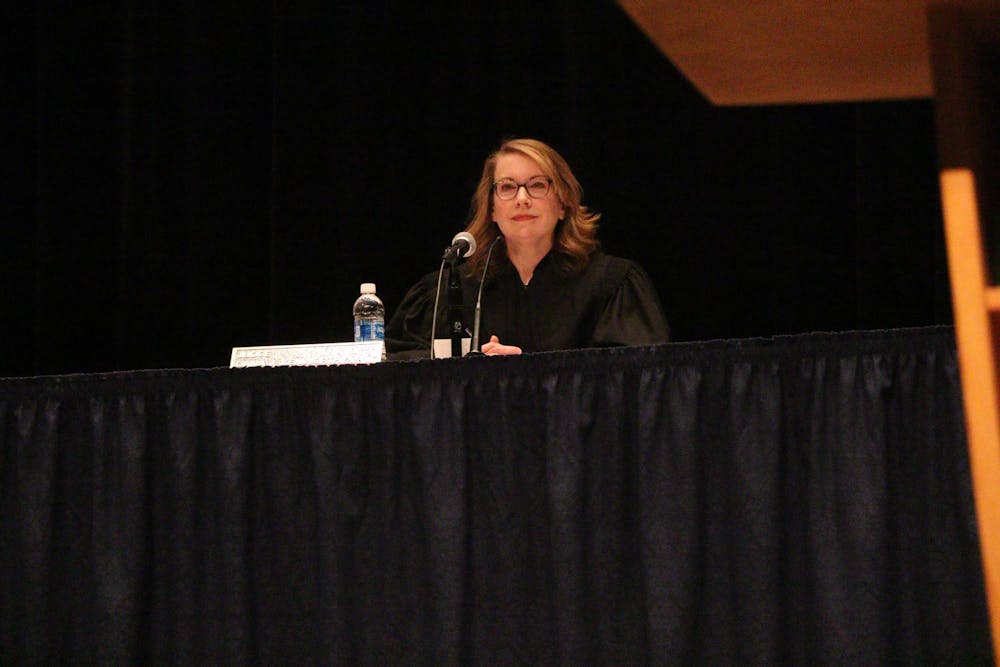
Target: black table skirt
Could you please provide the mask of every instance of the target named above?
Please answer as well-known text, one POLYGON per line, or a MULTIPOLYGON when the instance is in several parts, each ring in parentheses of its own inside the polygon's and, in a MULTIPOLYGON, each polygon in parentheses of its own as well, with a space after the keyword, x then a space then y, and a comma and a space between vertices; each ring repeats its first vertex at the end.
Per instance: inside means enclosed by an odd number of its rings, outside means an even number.
POLYGON ((989 664, 991 657, 953 330, 935 327, 538 354, 514 358, 454 359, 329 368, 167 370, 0 380, 0 662, 138 664, 679 664, 989 664))

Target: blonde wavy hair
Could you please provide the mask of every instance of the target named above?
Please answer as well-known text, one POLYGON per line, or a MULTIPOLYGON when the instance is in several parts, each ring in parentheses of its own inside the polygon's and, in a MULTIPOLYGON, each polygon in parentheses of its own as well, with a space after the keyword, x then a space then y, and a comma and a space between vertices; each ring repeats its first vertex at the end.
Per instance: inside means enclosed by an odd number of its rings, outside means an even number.
MULTIPOLYGON (((599 246, 597 230, 600 214, 589 210, 582 203, 582 188, 564 158, 553 148, 538 140, 526 138, 512 138, 505 141, 485 160, 481 177, 472 199, 470 213, 471 221, 465 229, 476 238, 477 252, 465 263, 465 272, 471 276, 481 274, 490 245, 501 234, 497 223, 493 221, 494 197, 493 185, 498 158, 502 155, 515 153, 523 155, 537 163, 545 175, 552 179, 553 189, 565 211, 564 216, 557 224, 554 233, 553 250, 563 269, 572 272, 581 271, 588 263, 591 255, 599 246)), ((509 263, 505 248, 501 242, 494 252, 488 277, 492 277, 496 271, 509 263)))

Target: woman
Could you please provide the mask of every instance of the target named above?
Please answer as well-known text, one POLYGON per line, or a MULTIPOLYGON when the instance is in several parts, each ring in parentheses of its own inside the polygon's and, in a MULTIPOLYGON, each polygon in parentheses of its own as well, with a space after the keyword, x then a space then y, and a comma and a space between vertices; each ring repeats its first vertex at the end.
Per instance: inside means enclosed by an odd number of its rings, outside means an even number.
MULTIPOLYGON (((654 286, 639 264, 601 253, 596 235, 599 216, 581 203, 582 189, 565 160, 552 147, 534 139, 510 139, 487 158, 472 204, 473 217, 466 230, 477 239, 477 251, 465 262, 462 280, 465 323, 472 323, 477 295, 489 248, 499 235, 483 288, 481 308, 482 353, 489 355, 623 345, 666 343, 670 332, 654 286)), ((386 333, 387 350, 393 358, 428 356, 431 322, 438 282, 436 271, 426 276, 407 293, 391 320, 386 333)), ((446 286, 442 287, 435 337, 447 338, 449 330, 445 312, 446 286)))

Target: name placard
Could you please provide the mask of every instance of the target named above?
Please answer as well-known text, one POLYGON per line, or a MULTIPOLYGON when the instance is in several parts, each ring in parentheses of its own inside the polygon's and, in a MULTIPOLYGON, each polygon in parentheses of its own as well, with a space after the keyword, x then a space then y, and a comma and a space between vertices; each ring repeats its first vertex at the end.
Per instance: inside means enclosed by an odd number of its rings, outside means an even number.
MULTIPOLYGON (((452 356, 452 342, 450 338, 447 339, 435 339, 434 344, 434 358, 438 359, 449 358, 452 356)), ((470 352, 471 338, 467 337, 461 339, 462 356, 466 355, 470 352)))
POLYGON ((230 368, 280 366, 315 366, 376 363, 385 359, 385 347, 383 341, 367 341, 363 342, 327 343, 267 346, 233 347, 230 364, 230 368))

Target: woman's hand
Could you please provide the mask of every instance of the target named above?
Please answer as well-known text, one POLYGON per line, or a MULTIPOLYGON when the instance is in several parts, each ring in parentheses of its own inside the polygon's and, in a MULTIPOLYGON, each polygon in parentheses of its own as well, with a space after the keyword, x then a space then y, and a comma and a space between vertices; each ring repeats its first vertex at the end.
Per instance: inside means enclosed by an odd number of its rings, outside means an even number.
POLYGON ((497 336, 492 335, 489 342, 485 343, 481 346, 481 352, 486 355, 511 355, 522 354, 522 349, 516 346, 505 345, 501 344, 497 336))

